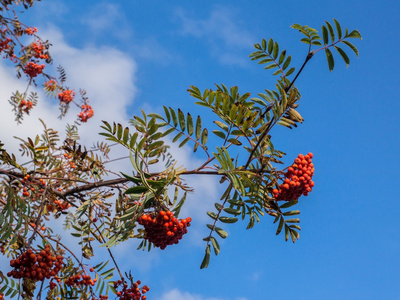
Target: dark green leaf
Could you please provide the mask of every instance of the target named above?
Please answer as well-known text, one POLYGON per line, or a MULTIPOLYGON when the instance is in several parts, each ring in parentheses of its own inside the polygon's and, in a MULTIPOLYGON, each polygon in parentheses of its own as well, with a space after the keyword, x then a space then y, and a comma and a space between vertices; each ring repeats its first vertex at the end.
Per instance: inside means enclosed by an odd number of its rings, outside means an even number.
POLYGON ((292 74, 295 70, 294 66, 293 68, 291 68, 287 71, 285 75, 286 77, 292 74))
POLYGON ((213 212, 209 211, 207 211, 207 215, 211 217, 212 219, 216 220, 217 218, 217 214, 213 212))
POLYGON ((341 27, 339 23, 336 19, 333 19, 335 24, 338 36, 338 39, 341 39, 342 35, 342 32, 341 27))
POLYGON ((325 45, 327 45, 329 41, 328 36, 328 32, 326 27, 324 26, 320 27, 322 28, 323 40, 325 45))
POLYGON ((280 55, 279 58, 278 63, 281 64, 282 64, 285 59, 286 55, 286 50, 283 50, 280 55))
POLYGON ((360 32, 357 30, 353 30, 353 31, 345 36, 347 38, 357 38, 362 39, 360 32))
POLYGON ((136 186, 134 187, 128 188, 125 192, 125 194, 140 194, 148 191, 148 188, 147 188, 143 186, 136 186))
POLYGON ((331 72, 334 68, 334 59, 332 54, 331 52, 328 48, 326 49, 325 50, 325 51, 328 63, 329 69, 331 72))
POLYGON ((205 255, 201 264, 200 269, 207 268, 209 264, 210 258, 210 254, 211 250, 210 249, 210 245, 208 244, 206 248, 205 255))
POLYGON ((352 49, 358 58, 359 54, 358 49, 351 43, 347 41, 342 41, 342 43, 343 43, 352 49))
POLYGON ((241 210, 235 209, 228 207, 222 209, 229 214, 237 215, 241 214, 241 210))
POLYGON ((178 116, 180 127, 183 133, 185 131, 186 125, 184 114, 179 108, 178 111, 178 116))
POLYGON ((288 67, 291 61, 291 56, 289 55, 283 65, 282 68, 284 70, 288 67))
POLYGON ((232 217, 228 217, 222 216, 218 218, 220 219, 219 220, 224 223, 234 223, 238 221, 238 218, 232 217))
POLYGON ((275 42, 274 45, 273 54, 273 58, 276 59, 277 59, 279 51, 279 46, 277 42, 275 42))
POLYGON ((215 255, 218 255, 220 251, 220 247, 216 239, 212 236, 211 235, 210 239, 212 243, 214 250, 215 255))
POLYGON ((285 203, 280 206, 281 210, 282 209, 288 208, 297 204, 299 202, 297 201, 289 201, 285 203))
POLYGON ((338 51, 340 55, 343 59, 346 64, 347 68, 349 65, 350 61, 346 53, 340 48, 336 46, 333 47, 338 51))
POLYGON ((208 137, 208 131, 205 127, 202 132, 201 139, 201 144, 204 145, 207 143, 208 137))
POLYGON ((224 239, 228 236, 228 233, 222 229, 218 227, 215 227, 214 229, 219 236, 224 239))
POLYGON ((180 148, 184 146, 190 139, 190 137, 185 138, 181 143, 180 143, 178 147, 180 148))
POLYGON ((327 23, 327 28, 328 28, 331 39, 331 42, 334 43, 335 39, 335 35, 334 30, 332 26, 329 22, 325 21, 326 25, 327 23))
POLYGON ((201 120, 200 116, 198 116, 196 122, 196 130, 195 134, 196 136, 196 140, 199 140, 201 136, 201 120))
POLYGON ((193 124, 193 120, 190 114, 189 112, 187 115, 187 131, 190 137, 193 134, 194 130, 193 124))
POLYGON ((268 43, 268 53, 271 54, 273 50, 273 46, 274 44, 273 39, 270 39, 268 43))
POLYGON ((171 116, 173 123, 173 124, 176 128, 178 124, 178 120, 175 112, 172 108, 169 108, 171 115, 171 116))
POLYGON ((219 130, 213 130, 212 132, 219 137, 225 140, 226 136, 225 133, 219 130))
POLYGON ((284 224, 284 220, 283 217, 280 217, 279 223, 276 233, 276 235, 279 235, 282 229, 284 224))

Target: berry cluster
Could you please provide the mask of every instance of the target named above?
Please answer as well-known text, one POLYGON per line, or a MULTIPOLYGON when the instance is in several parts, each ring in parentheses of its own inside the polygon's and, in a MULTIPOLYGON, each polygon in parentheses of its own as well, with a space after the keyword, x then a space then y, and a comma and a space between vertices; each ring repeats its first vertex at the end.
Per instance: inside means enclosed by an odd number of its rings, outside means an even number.
POLYGON ((309 152, 307 155, 299 154, 292 165, 288 169, 287 173, 285 175, 285 181, 281 184, 279 189, 275 189, 272 191, 275 199, 277 200, 294 201, 298 199, 302 195, 307 196, 311 191, 315 183, 311 180, 314 173, 314 166, 312 162, 313 154, 309 152))
POLYGON ((32 35, 37 32, 37 28, 35 27, 29 27, 25 29, 25 33, 28 35, 32 35))
POLYGON ((45 181, 41 178, 38 180, 34 178, 33 178, 28 174, 24 176, 24 177, 21 181, 21 182, 24 186, 22 190, 22 196, 27 197, 32 196, 32 200, 35 200, 41 197, 44 191, 43 187, 46 185, 45 181))
POLYGON ((21 100, 21 101, 18 107, 19 107, 19 109, 24 111, 24 112, 28 113, 33 106, 33 102, 31 101, 21 100))
POLYGON ((48 59, 49 57, 49 55, 45 53, 44 52, 44 51, 46 48, 44 44, 39 41, 38 41, 31 44, 32 52, 34 53, 32 53, 35 58, 44 59, 48 59))
POLYGON ((42 73, 45 66, 44 64, 40 65, 36 63, 32 62, 28 62, 25 66, 23 70, 29 77, 33 78, 42 73))
POLYGON ((50 249, 50 245, 46 245, 44 250, 35 253, 32 249, 28 249, 24 252, 17 258, 10 261, 10 266, 15 269, 7 273, 7 276, 12 277, 17 279, 24 278, 28 278, 34 281, 42 281, 46 278, 48 279, 57 275, 57 274, 63 266, 63 261, 64 257, 61 255, 53 255, 50 249))
POLYGON ((85 104, 81 106, 82 111, 78 114, 78 118, 82 121, 80 122, 88 122, 86 121, 94 115, 94 113, 92 107, 89 105, 85 105, 85 104))
POLYGON ((76 94, 73 90, 64 90, 58 94, 58 99, 62 102, 66 103, 67 104, 73 101, 74 98, 76 94))
POLYGON ((172 211, 160 211, 156 217, 154 214, 145 214, 139 217, 137 220, 139 224, 144 226, 145 230, 145 234, 144 238, 148 240, 153 243, 155 247, 160 247, 163 251, 168 245, 177 244, 184 234, 187 233, 187 227, 190 226, 191 218, 189 217, 180 221, 174 217, 172 211))
POLYGON ((77 274, 69 277, 65 280, 65 284, 69 286, 75 287, 88 286, 94 286, 96 279, 92 279, 90 275, 85 275, 77 274))
POLYGON ((122 280, 117 280, 119 281, 114 282, 114 288, 117 290, 119 286, 122 286, 122 290, 117 292, 117 297, 121 300, 146 300, 148 296, 144 295, 144 294, 148 292, 150 289, 149 287, 145 285, 140 289, 140 287, 141 281, 139 280, 135 283, 133 283, 128 289, 128 284, 122 282, 122 280))
POLYGON ((11 42, 11 39, 9 38, 7 38, 3 40, 0 40, 0 52, 4 51, 5 50, 9 49, 10 45, 9 46, 9 42, 11 42))
POLYGON ((51 92, 55 90, 56 90, 57 86, 57 82, 55 80, 51 79, 48 81, 44 82, 43 86, 44 86, 47 91, 51 91, 51 92))

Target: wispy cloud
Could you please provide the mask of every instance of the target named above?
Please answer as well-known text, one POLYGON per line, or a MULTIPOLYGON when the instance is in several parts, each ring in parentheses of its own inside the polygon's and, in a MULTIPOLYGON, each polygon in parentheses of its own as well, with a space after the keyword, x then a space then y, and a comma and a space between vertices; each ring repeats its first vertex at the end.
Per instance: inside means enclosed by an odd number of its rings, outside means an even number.
POLYGON ((231 64, 244 65, 245 61, 245 56, 239 54, 244 50, 249 49, 255 40, 252 34, 245 27, 245 23, 240 20, 240 16, 236 11, 229 7, 220 5, 215 5, 206 19, 193 18, 190 12, 180 8, 175 10, 175 14, 181 24, 180 34, 189 35, 205 40, 210 46, 210 51, 212 55, 219 58, 221 63, 226 64, 231 64))
POLYGON ((112 34, 113 38, 117 37, 117 38, 125 40, 131 38, 133 31, 129 23, 126 15, 118 4, 105 2, 100 2, 92 6, 90 11, 81 19, 81 23, 87 25, 91 31, 95 34, 103 34, 101 33, 112 34))

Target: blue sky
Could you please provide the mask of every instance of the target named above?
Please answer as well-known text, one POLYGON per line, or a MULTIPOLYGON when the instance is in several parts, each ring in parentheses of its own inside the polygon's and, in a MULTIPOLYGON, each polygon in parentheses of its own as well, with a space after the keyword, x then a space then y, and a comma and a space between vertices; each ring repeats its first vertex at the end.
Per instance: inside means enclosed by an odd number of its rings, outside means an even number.
MULTIPOLYGON (((313 152, 316 169, 314 190, 309 196, 300 198, 299 206, 302 231, 299 241, 294 244, 285 242, 282 236, 275 237, 276 226, 268 216, 252 230, 245 230, 246 222, 224 227, 229 231, 229 237, 221 243, 221 255, 212 258, 210 267, 204 271, 199 269, 205 246, 201 240, 206 234, 205 224, 208 220, 205 214, 219 198, 220 187, 211 178, 192 181, 197 190, 188 200, 190 204, 186 211, 194 220, 193 228, 179 245, 145 254, 136 250, 135 243, 119 246, 123 250, 116 250, 124 267, 133 269, 133 274, 151 287, 149 299, 229 300, 290 299, 400 299, 400 227, 398 221, 400 206, 398 194, 399 147, 398 118, 400 111, 398 70, 400 66, 397 53, 400 48, 398 28, 399 3, 395 1, 245 1, 42 1, 23 16, 26 23, 37 26, 52 42, 57 65, 62 64, 68 72, 72 84, 86 88, 96 113, 93 122, 82 129, 84 141, 90 141, 101 120, 125 122, 142 108, 149 112, 160 112, 165 105, 200 114, 207 120, 207 111, 195 106, 186 91, 190 84, 203 89, 213 87, 214 83, 223 83, 228 86, 238 85, 241 93, 250 92, 254 95, 266 89, 272 89, 274 82, 270 72, 250 60, 248 56, 253 50, 253 44, 272 37, 292 55, 292 64, 299 68, 307 51, 299 33, 288 27, 295 22, 319 29, 325 20, 337 19, 343 27, 360 30, 363 41, 355 41, 360 53, 359 59, 349 52, 351 61, 349 69, 337 56, 335 70, 330 73, 323 52, 312 59, 296 83, 303 97, 299 109, 306 122, 294 131, 277 127, 273 133, 274 146, 287 153, 285 162, 289 164, 298 153, 313 152)), ((202 159, 201 155, 193 156, 187 148, 176 152, 183 161, 194 165, 202 159)), ((51 119, 54 105, 38 108, 51 119)), ((0 78, 7 78, 9 70, 1 65, 0 78)), ((24 125, 34 128, 35 114, 24 125)), ((14 130, 18 133, 25 132, 22 125, 14 130)))

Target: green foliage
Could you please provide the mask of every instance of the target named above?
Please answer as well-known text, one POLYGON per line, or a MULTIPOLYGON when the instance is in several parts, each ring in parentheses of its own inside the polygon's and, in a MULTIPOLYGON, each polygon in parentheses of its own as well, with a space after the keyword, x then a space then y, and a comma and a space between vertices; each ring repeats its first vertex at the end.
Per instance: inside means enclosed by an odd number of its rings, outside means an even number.
MULTIPOLYGON (((187 175, 210 175, 219 179, 224 189, 219 199, 215 199, 214 210, 206 212, 210 219, 207 225, 209 232, 204 239, 206 246, 201 268, 205 268, 210 264, 211 252, 218 256, 221 250, 219 241, 228 237, 226 226, 243 220, 247 229, 251 229, 267 215, 273 217, 277 227, 276 234, 284 233, 285 240, 299 240, 299 210, 291 208, 298 204, 298 200, 279 203, 273 192, 285 178, 286 170, 281 168, 284 152, 274 148, 272 133, 276 124, 293 130, 305 120, 298 111, 301 95, 295 83, 307 63, 319 51, 324 50, 331 72, 335 65, 333 48, 348 66, 351 60, 345 49, 349 48, 358 56, 358 49, 347 40, 362 37, 358 31, 343 30, 338 21, 333 18, 333 23, 326 22, 321 28, 321 36, 315 28, 297 24, 291 26, 303 35, 301 42, 307 44, 309 48, 303 65, 299 68, 291 67, 292 57, 273 38, 254 45, 256 51, 249 56, 278 78, 272 89, 266 89, 253 97, 247 92, 240 94, 238 86, 228 87, 224 83, 203 91, 192 85, 188 91, 202 109, 212 115, 212 123, 205 124, 201 109, 198 116, 163 105, 163 114, 141 112, 130 120, 129 125, 103 121, 101 134, 106 141, 98 142, 94 148, 88 149, 79 144, 78 124, 66 126, 66 138, 62 141, 58 132, 50 128, 42 121, 44 132, 32 138, 17 138, 20 142, 20 155, 30 160, 20 165, 16 156, 8 153, 0 142, 0 175, 5 176, 0 185, 0 240, 8 256, 16 257, 22 249, 33 248, 37 240, 41 240, 43 245, 35 245, 41 250, 45 244, 51 244, 54 252, 66 252, 71 254, 60 274, 61 284, 48 291, 48 298, 76 299, 116 291, 111 280, 118 273, 122 280, 132 280, 131 273, 123 275, 112 254, 113 247, 132 238, 140 240, 138 249, 149 250, 155 246, 146 239, 146 229, 139 226, 137 220, 145 215, 161 216, 167 212, 177 218, 193 190, 184 180, 187 175), (103 247, 109 254, 114 264, 110 269, 107 262, 101 262, 94 267, 96 287, 71 287, 64 283, 68 277, 84 272, 95 253, 96 246, 103 247), (52 229, 43 227, 47 221, 65 214, 64 229, 78 239, 84 263, 54 234, 52 229), (195 152, 201 148, 205 158, 200 165, 191 170, 179 165, 169 149, 174 142, 178 148, 189 147, 195 152), (132 172, 128 174, 106 168, 110 161, 109 154, 114 146, 121 146, 126 152, 132 166, 132 172), (215 138, 209 140, 209 127, 215 138)), ((6 276, 0 275, 0 291, 11 298, 22 294, 22 287, 6 276)), ((16 113, 20 112, 24 96, 16 91, 10 101, 16 113)), ((66 77, 64 69, 59 67, 59 82, 65 83, 66 77)), ((27 99, 36 105, 37 95, 31 94, 27 99)), ((60 87, 47 93, 54 97, 60 87)), ((62 107, 62 115, 68 110, 68 104, 62 107)), ((85 93, 82 89, 81 98, 86 99, 85 93)))

